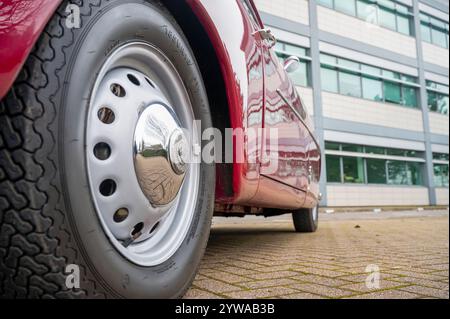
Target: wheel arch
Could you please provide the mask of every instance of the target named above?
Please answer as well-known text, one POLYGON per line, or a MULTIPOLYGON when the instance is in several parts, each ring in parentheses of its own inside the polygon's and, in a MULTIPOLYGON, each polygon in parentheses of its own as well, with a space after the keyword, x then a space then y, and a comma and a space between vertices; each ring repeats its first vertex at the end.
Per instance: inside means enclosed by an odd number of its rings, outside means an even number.
MULTIPOLYGON (((164 4, 180 25, 192 48, 204 80, 212 115, 213 125, 222 132, 222 136, 225 136, 225 129, 233 127, 231 122, 232 102, 232 88, 229 87, 230 83, 225 80, 227 71, 232 71, 230 66, 226 66, 223 60, 219 58, 219 54, 225 54, 220 46, 214 44, 211 33, 206 32, 205 20, 209 18, 206 11, 201 10, 201 0, 178 0, 174 1, 169 1, 164 4)), ((217 182, 216 187, 216 200, 226 201, 234 196, 233 181, 233 164, 217 163, 216 166, 217 182)))

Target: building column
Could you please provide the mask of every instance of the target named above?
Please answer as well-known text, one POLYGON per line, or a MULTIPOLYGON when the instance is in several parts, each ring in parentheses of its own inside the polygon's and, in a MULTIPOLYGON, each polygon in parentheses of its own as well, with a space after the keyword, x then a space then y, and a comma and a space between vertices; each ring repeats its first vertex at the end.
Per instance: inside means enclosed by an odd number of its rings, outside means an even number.
POLYGON ((326 181, 326 174, 325 149, 323 117, 322 97, 320 60, 319 37, 319 33, 317 9, 317 0, 309 0, 309 13, 310 35, 310 51, 312 59, 311 64, 311 81, 313 92, 314 116, 314 123, 316 132, 316 136, 322 150, 322 163, 320 185, 320 191, 323 195, 321 203, 321 206, 327 206, 328 204, 326 181))
POLYGON ((420 90, 419 99, 422 110, 425 144, 425 151, 426 167, 425 172, 426 184, 428 187, 430 205, 437 205, 436 192, 434 181, 433 155, 431 143, 431 138, 428 103, 426 85, 425 69, 424 62, 422 42, 419 2, 418 0, 412 0, 413 4, 414 26, 417 50, 417 55, 419 78, 420 90))

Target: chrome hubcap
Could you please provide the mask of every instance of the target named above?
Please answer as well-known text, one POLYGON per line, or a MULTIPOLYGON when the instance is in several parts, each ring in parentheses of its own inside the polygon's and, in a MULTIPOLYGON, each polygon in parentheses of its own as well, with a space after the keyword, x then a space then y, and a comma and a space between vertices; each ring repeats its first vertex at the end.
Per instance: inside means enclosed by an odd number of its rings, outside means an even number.
POLYGON ((144 266, 152 266, 160 264, 172 256, 180 246, 187 234, 193 217, 197 200, 200 174, 199 162, 195 154, 191 154, 191 149, 199 145, 199 137, 195 125, 193 112, 189 97, 183 83, 176 70, 167 57, 156 48, 144 43, 137 42, 125 45, 115 50, 103 67, 99 75, 92 94, 86 133, 86 150, 87 166, 91 192, 99 218, 106 233, 117 250, 134 263, 144 266))
POLYGON ((161 104, 154 104, 147 107, 142 113, 137 123, 134 139, 135 152, 134 157, 135 168, 138 180, 142 190, 152 205, 166 205, 173 201, 177 195, 184 179, 188 161, 188 141, 180 125, 177 117, 173 110, 161 104))

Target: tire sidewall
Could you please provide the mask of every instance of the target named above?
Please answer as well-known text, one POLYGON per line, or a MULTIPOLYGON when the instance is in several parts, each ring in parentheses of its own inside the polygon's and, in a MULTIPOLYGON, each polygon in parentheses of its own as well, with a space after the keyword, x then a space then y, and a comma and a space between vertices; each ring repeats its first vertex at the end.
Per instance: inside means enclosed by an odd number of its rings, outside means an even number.
POLYGON ((199 194, 193 219, 187 235, 181 246, 175 254, 161 265, 153 267, 140 267, 128 261, 114 248, 104 232, 93 203, 87 172, 85 140, 85 129, 91 93, 101 68, 111 52, 128 42, 135 41, 147 42, 159 48, 177 69, 188 91, 194 111, 195 118, 202 121, 202 128, 212 126, 207 97, 200 73, 193 54, 179 28, 163 9, 155 5, 136 0, 114 1, 93 10, 98 10, 83 21, 82 29, 73 31, 74 43, 66 53, 67 63, 61 105, 63 109, 60 119, 61 144, 60 159, 63 168, 61 176, 64 187, 66 211, 74 233, 77 245, 87 265, 96 278, 114 297, 143 298, 179 297, 189 286, 195 274, 206 245, 213 211, 214 192, 209 185, 215 185, 215 171, 213 165, 201 164, 199 194))

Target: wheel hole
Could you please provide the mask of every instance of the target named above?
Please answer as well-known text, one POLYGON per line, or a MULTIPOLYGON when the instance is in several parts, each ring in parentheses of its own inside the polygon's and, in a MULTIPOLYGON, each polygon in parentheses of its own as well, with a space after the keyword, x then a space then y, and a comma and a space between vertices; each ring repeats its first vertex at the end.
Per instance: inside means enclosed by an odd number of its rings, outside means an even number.
POLYGON ((157 222, 152 228, 149 233, 150 234, 152 234, 158 227, 160 223, 161 222, 157 222))
POLYGON ((113 111, 109 108, 107 107, 102 107, 98 112, 98 116, 99 120, 105 124, 112 124, 115 120, 115 115, 113 111))
POLYGON ((94 148, 94 154, 97 159, 102 160, 106 160, 110 157, 111 153, 111 149, 109 145, 106 143, 101 142, 101 143, 96 144, 96 145, 94 148))
POLYGON ((146 77, 145 79, 149 85, 153 88, 156 88, 154 84, 150 79, 146 77))
POLYGON ((113 180, 109 179, 107 179, 100 184, 100 189, 99 189, 101 194, 106 197, 112 196, 115 192, 117 187, 115 182, 113 180))
POLYGON ((136 224, 133 229, 131 233, 132 237, 136 237, 140 236, 141 233, 143 228, 144 228, 144 223, 140 222, 141 223, 136 224))
POLYGON ((120 84, 115 83, 113 84, 112 84, 110 88, 112 93, 116 96, 119 97, 124 97, 126 95, 126 91, 125 90, 120 84))
POLYGON ((125 208, 119 208, 115 213, 113 217, 114 222, 119 223, 123 222, 124 221, 128 218, 129 214, 129 210, 125 208))
POLYGON ((132 74, 128 74, 127 76, 130 82, 137 86, 140 86, 140 81, 132 74))

